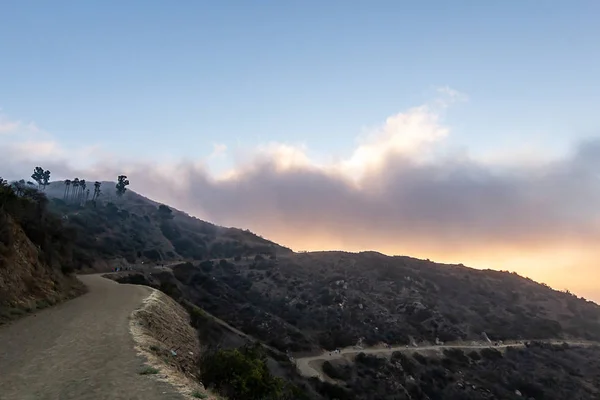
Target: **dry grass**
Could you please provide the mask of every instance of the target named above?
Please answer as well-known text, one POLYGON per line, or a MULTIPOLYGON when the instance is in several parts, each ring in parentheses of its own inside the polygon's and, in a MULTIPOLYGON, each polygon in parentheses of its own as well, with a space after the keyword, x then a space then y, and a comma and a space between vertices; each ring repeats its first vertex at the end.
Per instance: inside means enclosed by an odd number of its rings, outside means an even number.
POLYGON ((162 292, 153 289, 152 294, 146 299, 141 307, 133 313, 130 322, 130 329, 136 344, 136 349, 138 353, 146 358, 148 366, 160 370, 159 374, 154 375, 156 378, 167 382, 177 389, 186 399, 197 399, 198 394, 206 393, 206 399, 219 399, 219 397, 212 394, 206 390, 195 375, 196 371, 196 360, 201 350, 200 345, 196 332, 190 324, 189 316, 186 310, 162 292))

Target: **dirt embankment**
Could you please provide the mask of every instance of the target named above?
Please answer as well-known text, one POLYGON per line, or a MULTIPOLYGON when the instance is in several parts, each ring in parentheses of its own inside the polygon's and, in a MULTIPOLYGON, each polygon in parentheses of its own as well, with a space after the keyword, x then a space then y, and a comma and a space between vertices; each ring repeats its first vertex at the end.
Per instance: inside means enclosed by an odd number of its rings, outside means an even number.
POLYGON ((54 268, 44 263, 40 249, 32 243, 19 225, 8 215, 3 216, 3 227, 4 233, 0 247, 0 325, 25 314, 77 296, 85 292, 85 286, 73 275, 67 276, 59 269, 54 268))
POLYGON ((139 353, 147 358, 149 367, 160 371, 155 376, 159 379, 167 382, 178 389, 186 398, 197 398, 218 399, 204 388, 197 375, 197 361, 201 351, 201 347, 197 333, 190 323, 190 318, 188 313, 182 306, 160 291, 153 289, 152 294, 146 299, 141 307, 132 314, 130 322, 130 329, 136 343, 136 349, 139 353))

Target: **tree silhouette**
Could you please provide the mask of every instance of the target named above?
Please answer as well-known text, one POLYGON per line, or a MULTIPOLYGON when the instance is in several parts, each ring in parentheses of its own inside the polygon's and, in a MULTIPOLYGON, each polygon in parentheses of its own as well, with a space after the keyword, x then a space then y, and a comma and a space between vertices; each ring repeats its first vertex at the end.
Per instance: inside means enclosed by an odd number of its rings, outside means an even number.
POLYGON ((95 201, 101 193, 101 188, 100 190, 101 184, 101 182, 97 181, 94 184, 94 191, 92 200, 95 201))
POLYGON ((38 166, 34 168, 34 171, 31 177, 38 185, 38 189, 42 186, 44 177, 44 171, 42 167, 38 166))
POLYGON ((126 186, 128 186, 130 182, 127 180, 127 176, 123 175, 119 175, 121 176, 118 176, 118 182, 116 185, 116 194, 120 197, 127 191, 126 186))
POLYGON ((63 198, 65 200, 67 200, 72 181, 70 179, 66 179, 64 182, 65 186, 65 190, 63 198))
POLYGON ((44 190, 49 185, 51 172, 49 170, 45 170, 42 175, 42 183, 44 190))
POLYGON ((86 182, 83 178, 79 181, 80 191, 78 199, 78 200, 81 205, 84 201, 84 199, 86 188, 86 182))
POLYGON ((73 192, 71 198, 73 201, 75 200, 77 195, 78 195, 79 189, 79 178, 74 178, 72 182, 73 192))

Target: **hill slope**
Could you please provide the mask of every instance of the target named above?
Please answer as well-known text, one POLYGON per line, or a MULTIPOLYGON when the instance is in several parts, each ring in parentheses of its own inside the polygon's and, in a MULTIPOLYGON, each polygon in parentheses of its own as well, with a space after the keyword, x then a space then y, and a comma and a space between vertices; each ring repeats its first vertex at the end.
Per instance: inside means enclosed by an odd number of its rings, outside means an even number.
POLYGON ((262 254, 277 254, 290 253, 290 250, 258 236, 248 231, 234 228, 224 228, 192 217, 185 213, 157 203, 129 190, 121 198, 113 194, 115 182, 103 182, 102 186, 107 193, 100 196, 97 201, 84 203, 69 196, 65 197, 65 185, 61 182, 52 182, 45 192, 52 198, 51 209, 63 217, 65 224, 76 231, 78 253, 84 261, 84 267, 99 267, 108 262, 124 261, 130 263, 141 261, 161 262, 179 260, 199 260, 218 257, 229 257, 262 254))
MULTIPOLYGON (((488 270, 477 270, 458 265, 447 265, 406 257, 390 257, 374 252, 352 253, 334 252, 296 253, 246 231, 216 226, 147 199, 129 190, 121 197, 108 194, 95 203, 74 201, 64 196, 65 186, 59 181, 47 187, 47 193, 55 197, 50 206, 62 215, 65 224, 76 231, 75 256, 89 266, 97 266, 99 260, 154 261, 187 260, 193 263, 175 267, 172 274, 164 275, 169 287, 176 287, 181 296, 241 330, 268 342, 281 350, 299 351, 349 346, 362 339, 367 345, 382 342, 401 344, 416 341, 448 341, 480 339, 484 332, 493 340, 571 337, 600 341, 600 307, 570 294, 556 291, 515 274, 488 270)), ((106 182, 102 185, 109 194, 115 183, 106 182)))
MULTIPOLYGON (((390 257, 371 252, 362 253, 320 252, 282 255, 273 260, 258 256, 255 260, 215 260, 175 266, 172 274, 154 274, 157 283, 176 297, 182 297, 242 330, 282 350, 300 351, 350 346, 363 338, 366 345, 378 343, 408 344, 412 341, 434 341, 480 340, 484 331, 492 340, 559 338, 576 338, 600 340, 600 306, 569 294, 556 291, 515 274, 490 270, 482 271, 456 265, 446 265, 405 257, 390 257)), ((143 281, 148 278, 140 277, 134 278, 143 281)))
POLYGON ((71 273, 76 262, 72 253, 73 244, 71 234, 56 216, 48 212, 46 196, 34 190, 24 190, 17 193, 0 178, 0 324, 34 310, 39 309, 82 293, 85 289, 71 273))
MULTIPOLYGON (((519 373, 504 375, 488 370, 509 366, 517 372, 535 356, 534 367, 544 371, 544 365, 560 362, 566 355, 552 348, 511 354, 510 362, 466 361, 461 355, 447 355, 440 361, 417 361, 429 367, 407 371, 411 364, 393 359, 390 363, 361 358, 364 365, 342 366, 337 384, 345 385, 350 391, 315 381, 308 383, 297 375, 284 352, 306 352, 352 345, 360 341, 369 346, 381 342, 394 344, 481 339, 484 332, 493 340, 515 339, 576 338, 600 341, 600 306, 508 272, 474 270, 460 265, 447 265, 406 257, 391 257, 373 252, 354 253, 334 252, 296 253, 247 231, 216 226, 127 191, 123 197, 109 196, 90 203, 64 195, 63 183, 53 183, 46 190, 53 198, 49 203, 43 194, 30 190, 24 215, 17 206, 13 215, 2 210, 8 229, 2 230, 4 259, 17 264, 26 254, 27 266, 18 268, 20 281, 9 281, 16 275, 13 269, 1 276, 4 287, 0 301, 9 297, 11 287, 23 288, 11 301, 31 297, 37 290, 30 277, 67 294, 61 284, 73 280, 69 273, 75 266, 99 269, 120 263, 184 261, 165 270, 148 268, 115 276, 118 281, 155 286, 185 305, 201 307, 245 334, 234 339, 229 335, 226 346, 256 338, 275 349, 269 357, 269 367, 305 391, 307 398, 371 398, 376 393, 379 398, 439 398, 441 394, 461 398, 493 398, 493 390, 505 396, 508 390, 521 390, 527 394, 540 391, 515 380, 519 373), (479 385, 492 385, 492 377, 503 377, 502 387, 466 396, 452 385, 462 373, 462 369, 474 372, 479 385), (401 390, 406 396, 394 397, 401 390)), ((598 393, 600 384, 594 383, 595 365, 584 371, 573 370, 571 360, 561 373, 544 375, 576 386, 569 393, 598 393), (566 379, 569 374, 583 379, 566 379)), ((212 344, 221 345, 220 325, 209 325, 196 319, 198 331, 212 344)), ((594 351, 573 356, 588 363, 594 351)))

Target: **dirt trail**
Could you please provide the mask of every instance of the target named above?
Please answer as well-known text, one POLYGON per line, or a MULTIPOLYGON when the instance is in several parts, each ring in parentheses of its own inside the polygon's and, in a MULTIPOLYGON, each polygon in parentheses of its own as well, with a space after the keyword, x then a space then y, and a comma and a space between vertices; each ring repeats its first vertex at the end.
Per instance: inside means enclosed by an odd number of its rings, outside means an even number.
MULTIPOLYGON (((446 349, 479 350, 486 348, 495 348, 493 349, 512 347, 524 347, 525 345, 520 342, 513 342, 494 346, 490 344, 483 344, 467 345, 463 344, 453 345, 443 345, 421 346, 416 347, 410 346, 399 346, 388 348, 372 348, 362 349, 348 348, 342 349, 339 353, 335 352, 325 352, 316 356, 304 357, 296 359, 296 366, 300 374, 306 377, 316 377, 324 381, 325 378, 322 372, 321 363, 322 361, 338 359, 342 358, 346 355, 355 355, 360 353, 371 354, 379 354, 390 355, 395 352, 406 352, 410 353, 424 351, 429 351, 433 350, 442 351, 446 349)), ((571 345, 575 345, 584 346, 596 343, 581 341, 565 341, 571 345)), ((560 344, 566 342, 563 340, 543 340, 547 343, 560 344)))
POLYGON ((151 292, 150 288, 134 285, 123 285, 96 275, 86 275, 79 278, 89 287, 89 292, 80 297, 52 308, 44 310, 0 329, 0 400, 64 400, 68 399, 119 400, 180 400, 184 398, 173 387, 150 376, 140 375, 144 360, 135 353, 133 339, 129 330, 129 316, 151 292))

